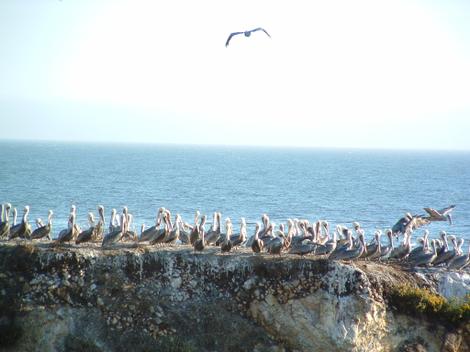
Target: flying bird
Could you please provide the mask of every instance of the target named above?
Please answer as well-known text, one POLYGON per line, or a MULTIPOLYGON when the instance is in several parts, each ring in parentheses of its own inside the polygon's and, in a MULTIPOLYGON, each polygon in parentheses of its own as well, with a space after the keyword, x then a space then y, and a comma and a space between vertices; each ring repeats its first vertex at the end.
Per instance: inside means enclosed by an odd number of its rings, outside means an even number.
POLYGON ((424 208, 424 209, 429 215, 430 216, 426 218, 430 221, 448 221, 452 226, 452 220, 451 213, 453 209, 454 209, 456 205, 451 205, 447 207, 439 210, 438 210, 431 208, 424 208))
POLYGON ((243 34, 246 36, 244 37, 250 37, 250 35, 254 32, 262 30, 267 36, 271 38, 271 37, 268 32, 264 29, 260 27, 259 27, 251 30, 240 32, 234 32, 230 34, 226 42, 225 46, 228 47, 230 41, 232 37, 236 35, 243 34))

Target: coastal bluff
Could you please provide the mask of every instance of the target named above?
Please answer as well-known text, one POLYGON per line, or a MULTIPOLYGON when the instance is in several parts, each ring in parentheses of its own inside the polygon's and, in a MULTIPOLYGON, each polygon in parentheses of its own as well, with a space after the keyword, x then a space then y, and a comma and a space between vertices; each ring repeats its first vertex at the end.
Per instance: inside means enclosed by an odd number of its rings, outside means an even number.
POLYGON ((469 323, 451 326, 422 315, 401 311, 391 303, 390 297, 395 288, 403 286, 425 288, 448 298, 465 296, 470 290, 470 276, 468 271, 459 273, 436 269, 413 270, 397 265, 363 261, 337 262, 312 257, 257 255, 245 249, 222 255, 219 248, 210 248, 195 254, 190 246, 153 247, 123 243, 112 249, 103 249, 94 244, 56 246, 49 242, 25 242, 0 242, 0 351, 271 351, 470 351, 469 323))

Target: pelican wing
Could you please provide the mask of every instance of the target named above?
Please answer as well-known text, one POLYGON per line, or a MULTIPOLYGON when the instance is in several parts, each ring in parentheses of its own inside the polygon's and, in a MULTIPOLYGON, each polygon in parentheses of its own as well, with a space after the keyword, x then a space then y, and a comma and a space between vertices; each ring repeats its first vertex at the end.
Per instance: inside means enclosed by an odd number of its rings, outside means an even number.
POLYGON ((226 42, 225 46, 228 47, 230 41, 232 37, 236 35, 242 34, 245 32, 234 32, 230 34, 226 42))
POLYGON ((260 27, 257 28, 250 31, 251 32, 260 31, 260 30, 262 31, 271 38, 271 37, 268 32, 264 29, 260 27))
POLYGON ((405 232, 409 232, 411 229, 412 231, 414 230, 430 223, 430 221, 429 219, 417 216, 411 219, 405 227, 405 232))
POLYGON ((435 217, 440 218, 442 216, 440 212, 432 208, 424 208, 424 210, 433 218, 437 218, 435 217))
POLYGON ((444 216, 448 215, 455 207, 457 205, 451 205, 447 207, 439 210, 437 211, 444 216))

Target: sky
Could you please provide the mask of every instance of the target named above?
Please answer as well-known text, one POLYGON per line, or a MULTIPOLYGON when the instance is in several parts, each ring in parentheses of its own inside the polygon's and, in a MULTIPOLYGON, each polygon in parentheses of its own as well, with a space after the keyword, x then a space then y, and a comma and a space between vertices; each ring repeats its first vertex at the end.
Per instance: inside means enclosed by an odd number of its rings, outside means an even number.
POLYGON ((316 147, 427 149, 470 149, 470 0, 397 0, 267 1, 247 0, 231 1, 57 0, 5 0, 0 2, 0 139, 203 144, 254 145, 316 147), (235 36, 227 48, 225 42, 231 32, 261 27, 270 32, 271 38, 259 31, 250 37, 235 36))

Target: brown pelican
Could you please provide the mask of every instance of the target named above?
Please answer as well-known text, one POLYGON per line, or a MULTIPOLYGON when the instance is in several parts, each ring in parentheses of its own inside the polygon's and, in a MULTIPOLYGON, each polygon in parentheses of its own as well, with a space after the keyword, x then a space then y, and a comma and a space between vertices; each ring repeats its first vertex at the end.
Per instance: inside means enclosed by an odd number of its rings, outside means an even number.
POLYGON ((315 248, 314 254, 317 255, 328 255, 333 252, 336 248, 337 244, 337 228, 333 233, 333 238, 328 240, 322 245, 317 245, 315 248))
POLYGON ((258 222, 257 221, 255 228, 255 232, 254 237, 252 242, 251 247, 254 253, 260 253, 263 249, 264 246, 262 241, 259 238, 260 227, 260 223, 258 222))
POLYGON ((226 42, 225 46, 228 47, 230 41, 233 36, 241 34, 244 34, 245 37, 250 37, 250 35, 254 32, 258 31, 262 31, 269 37, 271 37, 268 33, 267 31, 260 27, 254 29, 240 32, 232 32, 229 36, 226 42))
POLYGON ((387 256, 388 255, 389 255, 393 248, 393 236, 391 228, 386 231, 386 236, 387 236, 389 241, 389 245, 387 246, 383 246, 381 245, 380 251, 380 255, 379 260, 382 258, 387 256))
POLYGON ((349 244, 348 248, 332 252, 328 258, 328 259, 333 260, 352 260, 360 257, 361 255, 366 249, 364 238, 364 232, 361 228, 358 232, 358 243, 356 247, 353 246, 352 238, 352 234, 349 230, 348 235, 350 244, 349 244))
POLYGON ((160 227, 163 215, 163 214, 166 210, 165 208, 161 207, 158 211, 157 213, 155 225, 141 232, 141 234, 139 238, 138 237, 138 242, 150 241, 151 240, 156 237, 157 233, 160 231, 160 227))
POLYGON ((246 222, 245 218, 242 217, 241 219, 240 226, 240 233, 238 234, 233 235, 230 237, 230 241, 232 242, 233 247, 236 247, 241 245, 246 241, 247 237, 246 222))
POLYGON ((8 236, 10 232, 9 213, 11 208, 11 204, 10 203, 6 203, 5 205, 4 216, 2 221, 0 224, 0 238, 6 237, 8 236))
POLYGON ((51 240, 52 225, 52 221, 53 211, 49 209, 48 214, 48 222, 46 225, 39 227, 35 230, 33 231, 31 235, 31 239, 40 239, 46 237, 47 237, 47 239, 51 240))
POLYGON ((453 225, 452 224, 452 220, 451 213, 453 209, 454 209, 456 205, 451 205, 447 207, 439 210, 436 210, 432 208, 424 208, 424 209, 429 215, 429 217, 425 218, 431 221, 449 221, 449 224, 453 225))
POLYGON ((231 240, 230 241, 230 236, 225 235, 223 240, 221 244, 220 243, 221 249, 221 250, 223 253, 230 252, 233 246, 233 244, 231 240))
POLYGON ((422 243, 422 245, 414 248, 414 249, 410 251, 410 253, 408 257, 408 260, 413 260, 416 255, 420 255, 423 251, 424 252, 428 251, 429 245, 428 246, 428 241, 429 231, 427 230, 425 230, 422 238, 418 239, 418 242, 422 243))
POLYGON ((200 212, 198 211, 196 211, 194 221, 194 225, 192 229, 189 237, 190 241, 190 244, 193 245, 196 240, 200 238, 199 229, 199 220, 200 212))
POLYGON ((407 258, 411 251, 411 233, 409 232, 405 232, 402 245, 399 245, 401 246, 395 248, 390 252, 389 259, 394 259, 401 260, 407 258))
POLYGON ((124 233, 123 234, 123 239, 127 240, 136 241, 138 237, 138 236, 135 230, 131 230, 131 226, 133 221, 133 215, 130 213, 128 213, 127 216, 126 229, 124 233))
POLYGON ((95 222, 93 213, 89 212, 88 215, 89 228, 86 230, 80 232, 76 239, 75 243, 78 244, 85 242, 88 242, 92 240, 94 231, 95 231, 95 222))
POLYGON ((120 229, 121 225, 119 222, 119 217, 117 214, 117 213, 116 209, 113 208, 111 212, 111 215, 109 227, 109 233, 111 233, 115 231, 120 229))
POLYGON ((192 230, 192 226, 182 221, 184 220, 180 219, 180 240, 182 244, 188 244, 190 243, 189 239, 190 233, 192 230))
POLYGON ((162 214, 162 218, 164 223, 163 229, 159 229, 150 240, 149 243, 150 245, 161 244, 165 243, 165 242, 169 235, 170 231, 170 227, 169 214, 168 210, 164 210, 166 211, 162 214))
POLYGON ((366 246, 367 250, 366 252, 361 255, 361 258, 366 258, 371 260, 378 259, 381 255, 381 247, 380 238, 382 234, 382 230, 376 230, 374 234, 374 242, 366 246))
MULTIPOLYGON (((285 236, 282 232, 278 231, 277 234, 279 235, 275 237, 267 243, 265 243, 265 247, 268 253, 273 254, 277 254, 281 255, 281 252, 284 247, 285 237, 285 236)), ((270 225, 274 228, 274 222, 270 225)))
POLYGON ((220 235, 220 220, 219 216, 217 212, 213 212, 213 220, 211 228, 208 232, 205 237, 206 243, 208 245, 215 244, 217 241, 220 235))
POLYGON ((464 268, 470 264, 470 244, 469 246, 469 250, 467 255, 463 254, 457 255, 448 262, 447 267, 449 269, 455 269, 460 270, 464 268))
POLYGON ((233 226, 230 218, 227 217, 225 220, 225 233, 221 233, 218 240, 216 241, 216 245, 219 246, 224 242, 227 237, 229 241, 232 238, 233 234, 233 226))
POLYGON ((291 254, 296 254, 301 256, 302 257, 307 254, 311 253, 315 251, 317 245, 311 242, 306 243, 302 242, 297 242, 297 243, 291 246, 288 253, 291 254))
POLYGON ((428 266, 434 261, 437 256, 436 245, 436 241, 432 239, 431 243, 432 247, 432 251, 429 253, 424 252, 419 255, 418 255, 411 261, 409 261, 412 266, 418 266, 423 265, 428 266))
POLYGON ((200 238, 194 241, 193 245, 194 251, 203 251, 205 247, 205 240, 204 235, 205 237, 205 232, 204 225, 206 221, 206 217, 204 214, 201 219, 201 222, 199 226, 199 232, 200 238))
POLYGON ((127 231, 127 220, 128 212, 127 207, 123 207, 123 212, 121 216, 121 221, 120 226, 115 226, 115 229, 104 236, 101 247, 105 247, 114 244, 122 239, 122 235, 127 231))
POLYGON ((93 234, 93 241, 102 240, 102 239, 104 232, 105 221, 104 208, 102 205, 99 205, 98 208, 99 220, 97 225, 95 226, 95 230, 93 234))
POLYGON ((394 235, 404 234, 407 232, 412 231, 422 226, 426 225, 430 223, 429 219, 420 215, 411 215, 411 213, 406 213, 404 217, 398 220, 396 224, 392 226, 392 231, 394 235))
POLYGON ((176 214, 174 224, 171 223, 170 214, 169 210, 168 213, 169 231, 168 237, 165 239, 165 243, 169 244, 173 244, 177 242, 179 239, 180 234, 180 230, 181 216, 178 214, 176 214))
MULTIPOLYGON (((28 216, 30 209, 28 205, 27 204, 24 208, 24 212, 23 216, 22 221, 21 223, 11 228, 10 231, 9 239, 12 239, 17 237, 22 238, 30 239, 31 231, 32 230, 31 226, 28 221, 28 216)), ((14 211, 14 216, 15 214, 15 209, 14 211)), ((14 219, 15 223, 16 219, 14 219)))
POLYGON ((59 233, 58 237, 55 242, 56 244, 65 242, 69 242, 73 240, 77 235, 77 228, 75 225, 75 218, 76 216, 74 212, 71 212, 69 218, 68 224, 68 228, 63 230, 59 233))
POLYGON ((439 251, 437 254, 437 256, 433 262, 432 261, 433 266, 438 266, 436 265, 444 264, 448 262, 457 254, 456 249, 457 246, 456 241, 456 237, 452 235, 447 236, 444 230, 441 234, 444 238, 444 243, 443 250, 439 251), (452 250, 449 249, 448 244, 448 238, 450 238, 453 246, 452 250))

